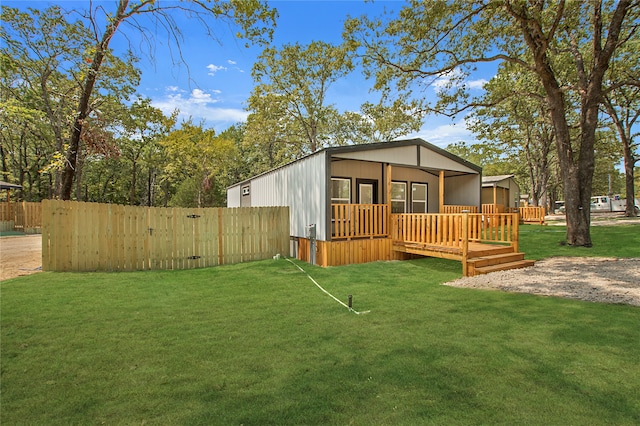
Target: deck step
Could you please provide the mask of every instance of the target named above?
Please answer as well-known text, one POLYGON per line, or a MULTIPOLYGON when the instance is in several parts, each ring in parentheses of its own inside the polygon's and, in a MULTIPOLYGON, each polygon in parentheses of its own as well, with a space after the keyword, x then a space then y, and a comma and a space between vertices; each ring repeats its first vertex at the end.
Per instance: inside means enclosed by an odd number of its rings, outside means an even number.
POLYGON ((473 275, 487 274, 487 273, 506 270, 516 269, 529 267, 534 265, 535 262, 532 260, 520 260, 511 262, 497 264, 476 268, 475 267, 473 271, 473 275))
POLYGON ((524 259, 525 254, 520 252, 513 252, 509 253, 501 253, 488 255, 479 257, 469 258, 467 262, 475 268, 489 266, 497 264, 513 262, 519 261, 524 259))
POLYGON ((513 247, 509 246, 502 246, 498 245, 490 246, 492 245, 487 245, 481 249, 475 248, 469 248, 469 252, 468 254, 469 258, 476 258, 502 254, 509 254, 514 252, 513 247))

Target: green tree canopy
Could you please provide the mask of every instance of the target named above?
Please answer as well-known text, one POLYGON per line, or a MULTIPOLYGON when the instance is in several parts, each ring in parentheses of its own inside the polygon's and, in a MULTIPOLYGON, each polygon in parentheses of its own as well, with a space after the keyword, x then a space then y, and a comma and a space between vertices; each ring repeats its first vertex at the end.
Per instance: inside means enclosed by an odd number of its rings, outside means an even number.
POLYGON ((567 243, 579 246, 591 246, 589 210, 595 159, 596 131, 599 125, 599 108, 609 83, 605 78, 608 68, 626 42, 639 38, 640 8, 634 0, 575 2, 545 2, 460 0, 423 2, 412 0, 395 15, 386 15, 374 20, 364 17, 351 19, 345 25, 345 37, 354 49, 358 49, 369 74, 376 79, 375 88, 382 89, 394 86, 406 93, 413 94, 443 76, 449 77, 449 84, 439 94, 439 101, 427 108, 447 114, 455 114, 477 105, 477 100, 471 97, 463 82, 478 64, 495 61, 508 62, 535 76, 542 88, 554 131, 554 138, 563 182, 567 219, 567 243))

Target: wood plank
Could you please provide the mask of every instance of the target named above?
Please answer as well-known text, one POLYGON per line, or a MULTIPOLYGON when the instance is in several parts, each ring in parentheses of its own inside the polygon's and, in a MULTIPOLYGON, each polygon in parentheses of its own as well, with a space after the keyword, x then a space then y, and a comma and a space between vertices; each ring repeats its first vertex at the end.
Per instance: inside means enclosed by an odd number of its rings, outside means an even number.
POLYGON ((43 271, 52 271, 51 258, 51 252, 50 247, 52 224, 52 200, 43 200, 42 203, 43 218, 42 225, 42 232, 41 236, 42 240, 42 265, 43 271))

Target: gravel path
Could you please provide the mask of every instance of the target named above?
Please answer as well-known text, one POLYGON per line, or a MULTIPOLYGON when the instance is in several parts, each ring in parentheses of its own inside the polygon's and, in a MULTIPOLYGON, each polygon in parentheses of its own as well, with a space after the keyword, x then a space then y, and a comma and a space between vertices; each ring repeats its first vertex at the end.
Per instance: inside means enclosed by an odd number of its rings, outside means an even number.
POLYGON ((535 262, 535 266, 522 269, 494 272, 489 274, 463 278, 446 283, 447 286, 498 290, 568 298, 596 302, 625 304, 640 306, 640 258, 623 259, 613 258, 601 258, 553 257, 535 262))
MULTIPOLYGON (((568 298, 594 302, 626 304, 640 306, 640 258, 622 259, 615 258, 571 257, 553 257, 535 262, 535 266, 528 268, 498 272, 472 277, 463 278, 444 284, 448 286, 498 290, 568 298)), ((628 218, 619 213, 592 214, 591 226, 640 225, 640 218, 628 218)), ((564 215, 551 215, 544 218, 549 226, 566 225, 564 215)))

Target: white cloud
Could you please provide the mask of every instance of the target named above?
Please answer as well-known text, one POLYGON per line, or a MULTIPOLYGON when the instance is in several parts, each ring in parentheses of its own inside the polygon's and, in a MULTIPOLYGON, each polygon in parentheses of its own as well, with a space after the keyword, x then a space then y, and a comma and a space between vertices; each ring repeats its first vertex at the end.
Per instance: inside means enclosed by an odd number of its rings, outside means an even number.
POLYGON ((432 84, 436 91, 444 90, 449 85, 450 85, 452 80, 461 78, 462 75, 460 70, 457 68, 454 69, 440 75, 432 84))
POLYGON ((429 128, 425 126, 418 132, 408 137, 414 137, 421 138, 433 144, 442 148, 445 148, 449 145, 461 141, 472 143, 478 143, 471 131, 466 128, 467 119, 462 119, 458 121, 448 124, 444 124, 429 128))
POLYGON ((213 76, 219 71, 223 70, 227 70, 228 69, 224 66, 219 66, 214 64, 210 64, 205 67, 209 70, 209 71, 208 75, 213 76))
POLYGON ((227 63, 231 65, 235 65, 238 63, 235 61, 231 60, 227 60, 227 63))
POLYGON ((479 79, 477 80, 470 80, 466 82, 466 84, 469 88, 474 89, 483 89, 484 85, 489 81, 485 79, 479 79))
POLYGON ((169 86, 165 89, 169 92, 176 92, 180 89, 176 86, 169 86))
POLYGON ((470 89, 483 89, 484 84, 488 82, 486 79, 469 80, 464 80, 463 77, 464 77, 460 69, 456 68, 456 69, 450 71, 439 76, 432 84, 436 92, 447 89, 450 84, 460 85, 461 82, 465 86, 470 89))
MULTIPOLYGON (((215 103, 218 101, 213 99, 212 100, 212 95, 203 91, 200 89, 194 89, 191 93, 190 101, 199 104, 215 103)), ((180 94, 178 96, 181 98, 180 94)))
POLYGON ((239 108, 228 108, 216 107, 213 105, 222 101, 213 96, 221 93, 218 89, 207 92, 200 89, 193 89, 191 93, 187 96, 183 96, 183 92, 179 94, 177 90, 166 94, 163 98, 152 100, 152 105, 162 111, 167 115, 171 114, 175 109, 179 109, 179 120, 186 120, 192 117, 196 124, 202 120, 210 126, 223 125, 221 124, 229 125, 238 122, 245 121, 249 113, 239 108))

